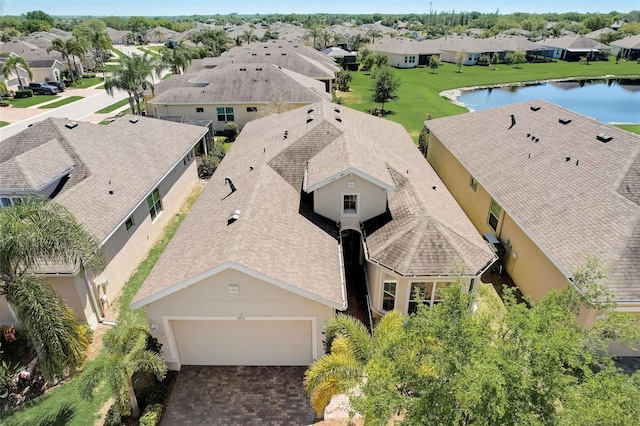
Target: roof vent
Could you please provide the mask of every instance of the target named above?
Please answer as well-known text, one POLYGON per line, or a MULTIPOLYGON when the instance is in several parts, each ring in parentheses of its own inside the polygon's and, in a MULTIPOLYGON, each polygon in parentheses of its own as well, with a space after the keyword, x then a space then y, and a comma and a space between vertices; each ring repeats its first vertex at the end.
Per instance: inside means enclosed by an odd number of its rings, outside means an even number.
POLYGON ((77 127, 78 125, 78 123, 74 121, 68 122, 70 123, 65 124, 65 127, 69 129, 73 129, 77 127))
POLYGON ((262 68, 256 68, 256 71, 261 71, 264 69, 262 68))
POLYGON ((271 56, 271 53, 266 53, 266 56, 271 56))
POLYGON ((257 53, 251 53, 252 56, 257 56, 257 53))
POLYGON ((307 112, 309 114, 313 112, 315 110, 313 108, 309 108, 307 112))
POLYGON ((511 119, 511 126, 508 128, 510 129, 516 124, 515 115, 513 114, 510 115, 511 119))
POLYGON ((139 119, 137 118, 132 118, 128 121, 133 124, 138 123, 139 119))
POLYGON ((247 71, 247 69, 245 68, 240 68, 239 71, 247 71))
POLYGON ((606 143, 612 140, 613 138, 613 137, 607 134, 603 133, 598 133, 597 138, 597 140, 602 141, 600 142, 606 143))
POLYGON ((541 109, 542 108, 538 105, 531 105, 530 109, 533 111, 537 111, 541 109))
POLYGON ((314 118, 311 116, 312 117, 308 117, 306 121, 306 123, 308 123, 312 122, 314 118))
POLYGON ((280 56, 286 56, 286 53, 284 52, 280 54, 282 55, 280 56))
POLYGON ((229 185, 230 189, 231 189, 231 193, 235 192, 237 189, 233 182, 232 181, 230 177, 225 177, 225 184, 229 185))
POLYGON ((337 117, 339 116, 335 117, 335 120, 339 122, 343 122, 342 121, 341 117, 337 117))
POLYGON ((334 108, 334 110, 336 113, 340 113, 340 109, 338 108, 334 108))
POLYGON ((572 120, 566 117, 563 117, 559 119, 559 123, 563 124, 564 125, 568 124, 573 121, 572 120))
POLYGON ((236 221, 240 218, 241 211, 238 209, 234 209, 236 210, 231 211, 227 220, 227 225, 229 225, 236 221))

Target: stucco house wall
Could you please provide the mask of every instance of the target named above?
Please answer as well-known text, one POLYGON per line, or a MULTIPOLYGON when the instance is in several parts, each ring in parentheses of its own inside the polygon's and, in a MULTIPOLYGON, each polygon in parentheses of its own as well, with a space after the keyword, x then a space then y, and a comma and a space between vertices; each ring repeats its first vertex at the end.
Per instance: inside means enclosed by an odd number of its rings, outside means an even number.
POLYGON ((314 191, 314 208, 315 212, 336 222, 341 222, 345 216, 350 217, 357 216, 359 222, 363 222, 385 212, 387 205, 386 190, 356 175, 350 174, 341 178, 314 191), (343 214, 343 195, 356 193, 358 206, 357 214, 343 214))
POLYGON ((392 66, 398 68, 415 68, 418 64, 418 54, 412 53, 413 54, 408 54, 388 53, 389 58, 392 66))
MULTIPOLYGON (((216 317, 236 317, 245 319, 255 317, 288 317, 315 318, 315 328, 313 332, 315 339, 313 343, 315 350, 314 358, 324 355, 322 341, 324 337, 323 332, 325 324, 334 314, 334 309, 328 306, 293 293, 236 270, 228 269, 148 304, 144 307, 149 322, 152 328, 158 327, 153 334, 163 345, 163 352, 170 369, 180 369, 181 361, 171 323, 177 317, 186 317, 196 320, 200 317, 212 320, 216 317), (237 293, 230 292, 229 284, 237 286, 237 293)), ((268 365, 269 359, 263 360, 268 365)))

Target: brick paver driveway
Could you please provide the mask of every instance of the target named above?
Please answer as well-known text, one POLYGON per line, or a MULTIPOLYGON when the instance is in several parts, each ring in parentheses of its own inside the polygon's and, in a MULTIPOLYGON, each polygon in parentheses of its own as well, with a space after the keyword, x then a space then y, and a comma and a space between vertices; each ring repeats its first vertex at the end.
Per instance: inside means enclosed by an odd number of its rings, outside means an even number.
POLYGON ((161 426, 206 425, 307 425, 314 423, 314 412, 304 391, 302 381, 306 367, 237 367, 215 366, 183 366, 177 377, 161 426))

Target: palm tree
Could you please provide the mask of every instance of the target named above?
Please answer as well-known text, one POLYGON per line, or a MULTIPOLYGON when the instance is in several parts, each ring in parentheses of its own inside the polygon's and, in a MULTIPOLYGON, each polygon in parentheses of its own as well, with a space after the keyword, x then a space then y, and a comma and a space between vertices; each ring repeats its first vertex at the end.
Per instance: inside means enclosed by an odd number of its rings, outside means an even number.
POLYGON ((75 83, 75 79, 74 74, 76 69, 75 56, 82 57, 86 52, 84 45, 80 40, 74 39, 69 39, 65 41, 59 38, 57 38, 52 41, 52 45, 47 48, 47 52, 57 51, 61 54, 63 59, 66 59, 72 82, 75 83), (73 67, 71 61, 73 58, 73 67))
POLYGON ((103 346, 107 356, 106 366, 94 363, 85 371, 80 380, 80 394, 87 399, 92 399, 94 392, 103 381, 107 383, 115 398, 117 406, 122 414, 129 415, 135 418, 139 417, 141 413, 133 387, 132 376, 137 372, 149 372, 154 374, 158 380, 163 380, 167 371, 167 366, 162 356, 158 353, 147 349, 148 330, 134 324, 114 327, 103 337, 103 346))
POLYGON ((19 74, 18 67, 26 71, 30 79, 33 79, 33 74, 28 64, 24 58, 17 56, 11 56, 11 53, 7 52, 0 53, 0 57, 5 57, 9 58, 2 64, 0 71, 5 79, 8 80, 11 74, 15 74, 18 78, 18 82, 21 92, 24 88, 19 74))
POLYGON ((383 33, 379 30, 373 29, 371 29, 366 32, 365 36, 371 39, 371 43, 373 44, 375 43, 375 39, 378 38, 382 37, 383 33))
POLYGON ((223 29, 217 28, 215 29, 205 29, 201 31, 202 42, 209 50, 213 52, 214 56, 219 56, 222 52, 226 50, 228 45, 233 42, 228 35, 223 29))
POLYGON ((104 253, 97 239, 90 235, 64 206, 40 196, 33 196, 21 203, 0 209, 0 293, 13 308, 21 322, 26 335, 37 352, 39 367, 48 381, 74 370, 82 364, 88 344, 87 336, 79 324, 73 312, 53 289, 46 277, 34 273, 38 268, 47 264, 60 263, 82 269, 89 267, 96 274, 103 270, 105 262, 104 253))
POLYGON ((155 57, 146 53, 143 55, 135 55, 121 57, 121 63, 122 67, 114 72, 112 77, 106 81, 104 87, 107 93, 112 96, 116 88, 127 92, 130 106, 133 112, 142 115, 141 101, 144 91, 150 89, 153 93, 154 87, 152 79, 154 73, 157 73, 160 66, 155 57))
POLYGON ((314 26, 310 28, 309 36, 310 35, 313 39, 313 47, 315 50, 316 46, 316 39, 321 37, 323 32, 321 28, 317 26, 314 26))
POLYGON ((337 46, 344 41, 344 37, 342 34, 334 32, 332 35, 333 39, 333 45, 336 46, 337 46))
POLYGON ((322 31, 320 37, 323 42, 323 48, 325 48, 329 45, 332 38, 332 36, 330 32, 326 31, 322 31))
POLYGON ((241 36, 241 39, 245 41, 248 45, 249 44, 253 41, 257 40, 257 38, 254 34, 253 30, 248 30, 250 31, 244 31, 241 36))
POLYGON ((161 63, 157 71, 167 68, 171 69, 173 74, 183 74, 192 62, 191 50, 183 45, 179 45, 172 49, 164 48, 162 51, 161 63))
POLYGON ((326 324, 325 334, 331 351, 311 364, 305 373, 304 382, 305 390, 310 396, 312 406, 320 416, 333 396, 344 393, 359 386, 365 378, 365 365, 376 356, 383 353, 394 345, 403 327, 403 315, 398 311, 394 310, 386 314, 378 323, 371 335, 362 322, 352 317, 340 313, 326 324))
POLYGON ((96 58, 98 58, 100 65, 104 66, 104 56, 105 52, 111 50, 112 46, 112 43, 108 33, 99 31, 95 31, 97 32, 92 33, 89 42, 92 48, 94 49, 96 58))

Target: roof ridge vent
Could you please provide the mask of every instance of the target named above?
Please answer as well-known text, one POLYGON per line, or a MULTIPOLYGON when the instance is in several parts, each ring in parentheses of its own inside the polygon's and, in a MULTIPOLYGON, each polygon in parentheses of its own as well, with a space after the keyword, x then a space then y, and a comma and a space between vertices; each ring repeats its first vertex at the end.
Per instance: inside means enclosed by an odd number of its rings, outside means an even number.
POLYGON ((603 133, 598 133, 596 139, 604 143, 606 143, 612 140, 613 138, 613 137, 607 134, 603 133))
POLYGON ((562 117, 560 118, 559 119, 559 123, 563 124, 564 125, 571 123, 573 121, 570 118, 566 117, 562 117))
POLYGON ((541 107, 539 105, 535 104, 533 105, 531 105, 530 108, 532 111, 537 111, 541 109, 541 107))
POLYGON ((69 129, 73 129, 77 127, 78 125, 78 123, 74 121, 72 121, 70 122, 65 124, 65 127, 69 129))

